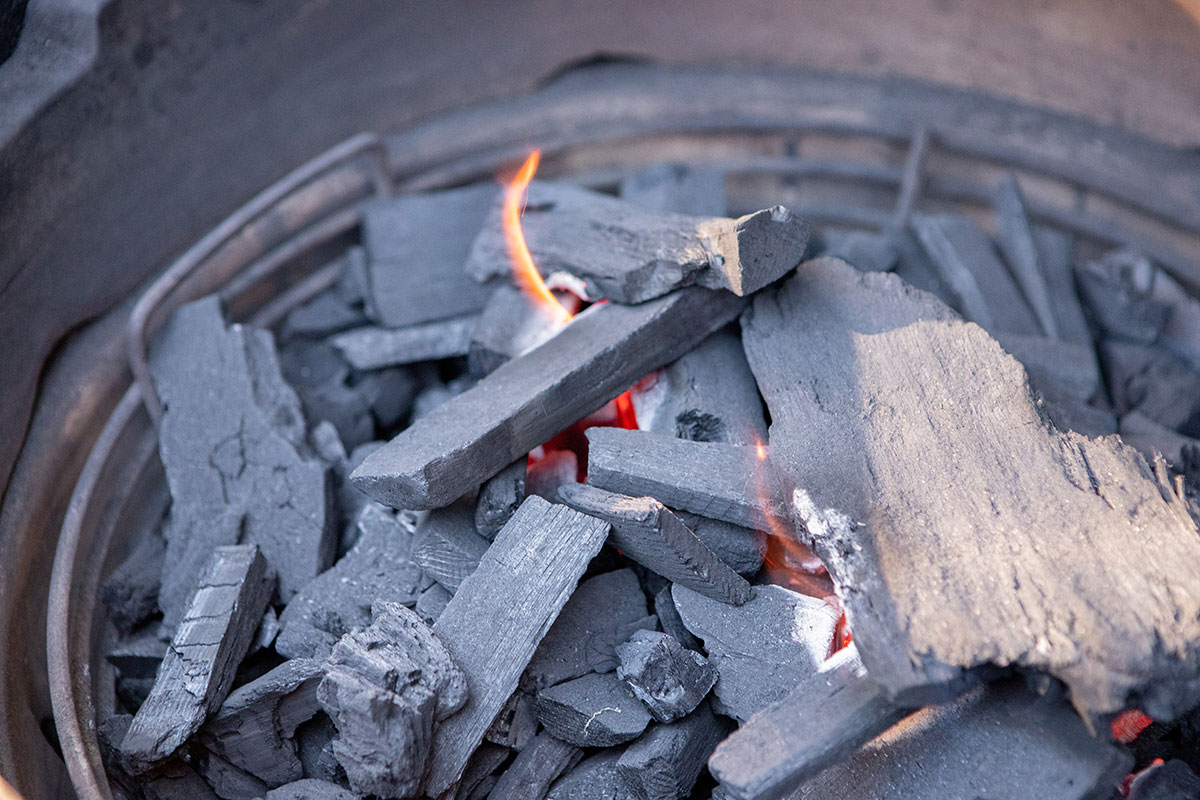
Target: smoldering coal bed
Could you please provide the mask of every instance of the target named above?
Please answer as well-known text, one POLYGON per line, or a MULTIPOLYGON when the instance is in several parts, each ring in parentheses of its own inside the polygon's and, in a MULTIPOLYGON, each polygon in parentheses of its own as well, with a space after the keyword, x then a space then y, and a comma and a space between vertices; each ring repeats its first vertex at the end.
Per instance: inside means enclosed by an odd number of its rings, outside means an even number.
MULTIPOLYGON (((922 178, 937 137, 921 130, 897 173, 897 207, 875 228, 792 203, 794 185, 745 181, 720 164, 659 162, 614 175, 560 174, 513 190, 492 180, 377 198, 354 208, 362 239, 240 326, 215 296, 159 313, 160 290, 134 320, 162 319, 122 409, 128 420, 146 403, 158 431, 117 477, 147 497, 160 465, 170 495, 139 506, 145 531, 99 588, 107 613, 97 753, 115 790, 155 797, 767 798, 786 797, 1109 797, 1133 770, 1132 797, 1156 782, 1192 782, 1200 590, 1195 572, 1200 454, 1200 306, 1161 263, 1133 249, 1096 247, 1048 224, 1011 174, 994 183, 986 219, 923 208, 922 178)), ((134 513, 133 504, 110 511, 110 529, 134 513)))

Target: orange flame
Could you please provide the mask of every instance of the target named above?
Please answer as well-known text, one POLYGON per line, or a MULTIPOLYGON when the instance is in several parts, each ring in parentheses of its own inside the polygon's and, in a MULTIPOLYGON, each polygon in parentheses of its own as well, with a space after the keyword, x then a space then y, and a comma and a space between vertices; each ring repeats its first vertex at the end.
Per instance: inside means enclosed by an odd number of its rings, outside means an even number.
POLYGON ((526 192, 540 161, 540 150, 534 150, 524 163, 506 191, 502 211, 502 222, 509 254, 513 264, 514 276, 518 285, 541 311, 549 315, 556 324, 565 325, 572 317, 549 289, 536 268, 526 242, 520 221, 526 192))

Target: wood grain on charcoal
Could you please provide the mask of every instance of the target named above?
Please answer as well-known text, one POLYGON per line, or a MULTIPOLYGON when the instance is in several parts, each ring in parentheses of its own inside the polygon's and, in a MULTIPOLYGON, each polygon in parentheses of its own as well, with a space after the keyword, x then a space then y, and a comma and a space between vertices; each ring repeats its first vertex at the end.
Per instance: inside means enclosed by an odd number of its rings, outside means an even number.
POLYGON ((641 734, 652 719, 645 705, 636 698, 622 680, 613 672, 587 674, 539 691, 535 704, 535 713, 545 730, 559 739, 581 747, 608 747, 632 740, 641 734))

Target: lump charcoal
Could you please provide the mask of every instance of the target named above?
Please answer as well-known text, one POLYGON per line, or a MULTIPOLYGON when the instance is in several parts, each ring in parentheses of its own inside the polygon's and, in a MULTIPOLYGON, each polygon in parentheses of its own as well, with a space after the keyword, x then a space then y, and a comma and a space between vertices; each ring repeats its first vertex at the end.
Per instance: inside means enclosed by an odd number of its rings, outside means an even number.
POLYGON ((222 800, 257 800, 264 797, 269 787, 261 780, 239 768, 215 753, 203 751, 195 756, 194 765, 196 770, 222 800))
POLYGON ((489 292, 470 278, 463 268, 473 241, 495 197, 496 186, 488 184, 444 191, 395 197, 366 204, 363 211, 363 236, 369 287, 367 306, 369 315, 383 327, 396 328, 478 312, 486 302, 489 292))
POLYGON ((426 589, 423 590, 417 599, 414 608, 418 615, 428 624, 432 625, 444 610, 452 596, 451 592, 439 583, 434 583, 426 589))
POLYGON ((374 422, 368 399, 351 384, 351 367, 327 341, 297 340, 282 346, 279 356, 283 376, 296 392, 310 427, 326 420, 333 424, 344 444, 351 448, 374 438, 374 422))
POLYGON ((623 751, 618 748, 609 748, 586 758, 552 784, 546 796, 546 800, 631 800, 632 796, 625 788, 618 775, 617 763, 623 751))
MULTIPOLYGON (((627 304, 641 303, 693 284, 746 296, 774 281, 793 268, 803 257, 812 229, 807 222, 780 205, 735 219, 650 212, 630 203, 568 184, 533 181, 528 187, 528 201, 520 224, 534 262, 543 276, 561 272, 583 281, 590 300, 605 298, 627 304)), ((502 222, 502 193, 495 200, 467 260, 467 271, 480 281, 507 273, 510 264, 502 222)))
POLYGON ((1048 797, 1076 800, 1113 795, 1115 787, 1133 761, 1120 747, 1091 737, 1079 717, 1063 702, 1033 694, 1017 681, 983 687, 948 705, 927 708, 870 742, 847 761, 829 768, 803 784, 790 800, 897 800, 918 797, 950 799, 1048 797))
POLYGON ((685 626, 672 597, 671 586, 667 584, 654 596, 654 608, 664 633, 668 634, 689 649, 700 650, 700 643, 685 626))
POLYGON ((324 658, 343 634, 371 623, 370 608, 375 600, 392 601, 408 605, 415 604, 420 592, 421 573, 419 567, 409 559, 412 532, 387 509, 372 503, 362 508, 357 523, 359 537, 352 549, 331 568, 309 582, 285 608, 280 617, 281 629, 275 645, 277 652, 288 658, 324 658))
MULTIPOLYGON (((369 454, 383 445, 383 441, 372 441, 361 445, 354 449, 346 459, 332 463, 335 479, 335 489, 342 532, 338 544, 338 559, 344 557, 357 541, 360 534, 357 521, 364 507, 373 502, 349 481, 349 475, 369 454)), ((403 512, 398 512, 403 524, 407 524, 403 517, 403 512)))
POLYGON ((491 541, 524 500, 526 495, 525 483, 527 458, 523 456, 482 484, 477 502, 475 522, 477 534, 491 541))
POLYGON ((306 778, 271 790, 266 793, 265 800, 358 800, 359 796, 337 784, 318 779, 306 778))
POLYGON ((534 696, 518 689, 503 707, 485 734, 486 741, 514 750, 522 750, 529 741, 533 739, 539 724, 534 713, 534 696))
POLYGON ((331 338, 331 343, 350 365, 359 370, 369 370, 465 356, 469 351, 473 333, 479 321, 478 315, 469 315, 400 328, 367 327, 346 331, 331 338))
POLYGON ((107 609, 109 618, 120 631, 128 632, 158 611, 158 597, 166 545, 160 536, 153 534, 141 538, 124 561, 106 578, 100 589, 100 597, 107 609))
POLYGON ((715 168, 668 163, 658 163, 626 175, 620 182, 619 196, 624 201, 651 211, 670 212, 702 217, 717 217, 726 215, 726 189, 724 172, 715 168))
POLYGON ((512 755, 512 751, 502 746, 485 742, 472 754, 462 777, 452 795, 457 800, 466 800, 477 795, 478 790, 487 789, 477 796, 485 796, 490 791, 497 778, 492 774, 512 755))
MULTIPOLYGON (((936 296, 949 306, 956 302, 950 288, 942 278, 920 242, 912 231, 910 225, 910 229, 898 231, 896 241, 899 252, 899 260, 894 272, 908 284, 936 296)), ((1070 277, 1070 266, 1068 262, 1067 271, 1070 277)))
POLYGON ((648 614, 646 600, 634 572, 627 568, 592 576, 580 583, 535 651, 521 680, 522 686, 529 690, 539 690, 594 671, 606 671, 616 668, 615 648, 628 637, 648 614))
POLYGON ((617 669, 617 675, 646 706, 655 719, 660 722, 672 722, 689 714, 703 700, 717 680, 717 672, 704 656, 686 648, 670 635, 651 631, 639 631, 617 649, 620 664, 617 669))
POLYGON ((1200 371, 1191 368, 1186 362, 1159 348, 1114 341, 1105 341, 1100 344, 1100 354, 1111 393, 1118 412, 1122 414, 1136 410, 1166 427, 1192 437, 1200 436, 1200 371))
POLYGON ((369 322, 361 309, 357 309, 348 304, 333 290, 326 290, 286 315, 282 330, 282 337, 289 340, 298 337, 319 338, 364 325, 369 322))
POLYGON ((552 505, 539 498, 529 497, 496 537, 474 574, 463 583, 433 628, 465 673, 470 693, 465 709, 440 724, 425 789, 430 796, 441 795, 459 779, 468 758, 516 687, 519 679, 544 634, 550 628, 591 559, 598 553, 608 533, 608 525, 563 506, 552 505))
POLYGON ((579 748, 555 738, 549 732, 542 732, 529 745, 519 753, 513 763, 503 773, 488 796, 490 800, 543 800, 552 782, 564 772, 579 762, 584 754, 579 748))
POLYGON ((1160 462, 1151 464, 1114 437, 1092 439, 1046 426, 1019 365, 977 326, 962 322, 937 300, 881 273, 861 273, 838 261, 819 259, 807 263, 780 289, 760 296, 743 321, 743 343, 773 420, 769 461, 792 500, 793 522, 804 529, 828 567, 870 677, 903 703, 943 698, 969 670, 989 662, 1050 674, 1066 682, 1077 710, 1094 721, 1123 708, 1132 695, 1153 718, 1169 719, 1200 700, 1200 685, 1191 666, 1200 664, 1200 576, 1188 566, 1200 559, 1198 531, 1160 462))
POLYGON ((634 739, 645 730, 651 719, 646 706, 636 698, 617 675, 610 673, 592 673, 550 687, 539 692, 535 702, 535 714, 547 732, 561 740, 580 747, 609 747, 634 739))
POLYGON ((1128 796, 1129 800, 1185 800, 1191 798, 1200 797, 1200 779, 1187 763, 1180 760, 1172 759, 1162 763, 1154 764, 1137 774, 1131 782, 1128 796))
POLYGON ((744 576, 754 575, 762 566, 767 547, 765 534, 761 531, 702 516, 684 511, 675 510, 676 516, 708 546, 720 560, 727 564, 737 573, 744 576))
POLYGON ((325 781, 342 784, 346 783, 344 771, 334 755, 332 743, 337 734, 337 730, 332 721, 323 711, 318 711, 313 718, 298 727, 293 737, 296 744, 296 753, 302 765, 302 771, 305 778, 317 778, 325 781))
POLYGON ((219 707, 229 693, 238 664, 247 652, 274 587, 274 578, 256 545, 238 545, 216 549, 202 575, 159 670, 153 689, 138 711, 120 746, 123 756, 135 772, 143 772, 169 757, 202 725, 208 715, 219 707))
POLYGON ((389 368, 353 374, 354 386, 364 397, 368 403, 378 430, 389 431, 396 429, 408 416, 415 401, 417 385, 411 370, 404 368, 389 368))
POLYGON ((1041 256, 1022 192, 1016 178, 1007 172, 999 181, 993 193, 993 205, 995 213, 998 245, 1022 294, 1037 320, 1042 333, 1053 339, 1060 338, 1051 298, 1041 261, 1041 256))
POLYGON ((1073 240, 1070 235, 1051 228, 1035 227, 1033 233, 1039 261, 1050 299, 1059 340, 1084 347, 1094 346, 1092 338, 1075 283, 1075 275, 1073 265, 1073 240))
POLYGON ((1179 467, 1183 462, 1183 448, 1189 446, 1200 447, 1200 442, 1167 428, 1138 411, 1132 411, 1120 417, 1119 432, 1123 441, 1135 447, 1148 458, 1153 458, 1155 453, 1162 455, 1171 466, 1179 467))
POLYGON ((151 624, 123 639, 106 654, 106 660, 118 670, 122 677, 137 679, 153 679, 169 645, 167 640, 161 638, 161 625, 151 624))
POLYGON ((1099 387, 1100 377, 1092 346, 1084 347, 1039 336, 1023 336, 1014 334, 998 333, 993 336, 1004 349, 1024 366, 1035 389, 1044 392, 1048 389, 1055 394, 1061 394, 1084 403, 1094 395, 1099 387))
POLYGON ((1170 306, 1171 310, 1164 327, 1159 336, 1158 344, 1189 363, 1193 368, 1200 369, 1200 300, 1193 296, 1170 275, 1161 268, 1155 267, 1150 289, 1152 299, 1170 306))
POLYGON ((139 779, 136 788, 146 800, 215 800, 219 797, 193 767, 180 760, 171 760, 139 779))
POLYGON ((720 602, 740 605, 751 597, 751 586, 719 558, 665 506, 650 497, 635 498, 617 494, 583 484, 571 484, 560 488, 559 499, 578 510, 604 520, 612 526, 612 540, 622 554, 669 580, 692 589, 720 602))
POLYGON ((261 620, 252 645, 251 653, 270 648, 278 634, 279 630, 278 617, 273 607, 268 606, 261 620))
POLYGON ((456 591, 464 580, 475 570, 488 547, 489 542, 475 532, 474 519, 475 502, 474 496, 462 499, 450 506, 429 512, 418 525, 412 541, 412 557, 426 575, 437 581, 452 593, 456 591))
POLYGON ((897 267, 899 256, 899 251, 893 237, 886 234, 857 231, 843 231, 831 230, 824 233, 824 247, 819 253, 823 256, 835 257, 846 261, 864 271, 874 271, 889 272, 897 267))
POLYGON ((335 543, 327 465, 308 453, 304 418, 295 392, 282 380, 270 333, 234 325, 226 328, 216 297, 185 305, 175 312, 151 345, 150 364, 155 387, 166 408, 159 432, 159 448, 173 502, 163 535, 167 542, 159 601, 169 628, 179 620, 189 593, 215 545, 242 543, 258 545, 278 577, 278 593, 285 602, 332 561, 335 543))
POLYGON ((1048 419, 1059 429, 1075 431, 1089 437, 1103 436, 1116 433, 1118 429, 1117 417, 1110 411, 1090 405, 1064 392, 1055 383, 1035 383, 1031 377, 1031 387, 1040 397, 1040 407, 1048 419))
POLYGON ((301 779, 303 770, 292 739, 298 726, 312 718, 320 709, 316 699, 316 689, 323 675, 321 663, 308 659, 292 659, 231 693, 219 710, 200 731, 198 740, 222 758, 272 787, 301 779))
POLYGON ((1116 251, 1097 261, 1090 261, 1076 268, 1076 285, 1093 321, 1102 333, 1111 338, 1143 345, 1153 344, 1159 337, 1171 316, 1171 304, 1153 298, 1152 289, 1155 269, 1149 261, 1129 251, 1116 251))
POLYGON ((574 422, 595 411, 653 369, 677 357, 738 314, 743 301, 729 293, 690 288, 635 307, 609 303, 591 306, 544 344, 500 367, 468 390, 432 410, 366 460, 351 476, 356 486, 375 499, 395 507, 417 509, 445 506, 574 422))
POLYGON ((562 486, 575 483, 579 475, 578 457, 572 450, 555 450, 545 454, 541 459, 531 459, 526 472, 526 491, 528 495, 535 495, 552 502, 558 502, 558 491, 562 486))
POLYGON ((773 585, 756 586, 751 601, 736 607, 717 602, 676 584, 672 590, 673 599, 684 623, 693 634, 704 641, 705 649, 719 676, 714 691, 714 710, 741 721, 785 696, 798 683, 818 670, 829 652, 838 618, 837 612, 823 601, 773 585))
POLYGON ((374 621, 370 630, 378 636, 370 639, 375 647, 398 647, 406 652, 410 658, 421 669, 420 682, 428 686, 436 696, 435 721, 439 722, 461 709, 468 700, 468 688, 465 675, 431 627, 426 624, 411 610, 397 603, 377 601, 373 606, 374 621))
POLYGON ((631 392, 639 429, 690 440, 739 444, 753 444, 766 441, 766 425, 762 412, 762 406, 738 336, 725 329, 711 335, 695 348, 635 387, 631 392))
POLYGON ((501 285, 494 289, 476 325, 468 334, 468 367, 470 374, 480 377, 485 376, 507 361, 537 346, 552 336, 562 325, 560 316, 546 312, 543 306, 520 289, 507 285, 501 285))
POLYGON ((707 703, 702 703, 691 715, 674 723, 655 725, 642 737, 627 747, 617 762, 618 773, 626 790, 640 800, 675 800, 689 796, 712 750, 726 733, 726 725, 713 714, 707 703))

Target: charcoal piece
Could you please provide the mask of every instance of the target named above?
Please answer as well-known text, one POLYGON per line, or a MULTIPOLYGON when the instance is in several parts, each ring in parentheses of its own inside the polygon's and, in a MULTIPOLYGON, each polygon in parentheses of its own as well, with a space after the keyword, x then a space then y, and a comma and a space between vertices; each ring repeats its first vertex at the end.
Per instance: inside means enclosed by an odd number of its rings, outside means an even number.
MULTIPOLYGON (((1200 441, 1182 435, 1166 427, 1137 411, 1132 411, 1120 417, 1119 430, 1122 440, 1136 448, 1148 458, 1153 458, 1156 453, 1161 455, 1172 465, 1178 467, 1183 463, 1183 448, 1189 446, 1200 447, 1200 441)), ((108 660, 113 661, 112 654, 108 660)))
POLYGON ((756 481, 755 476, 764 472, 756 447, 688 441, 646 432, 611 428, 591 428, 586 433, 589 443, 588 480, 590 484, 609 491, 632 496, 650 496, 671 507, 749 528, 761 528, 767 515, 782 519, 787 518, 787 508, 772 482, 756 481))
POLYGON ((1069 235, 1053 229, 1034 227, 1034 237, 1039 263, 1042 269, 1059 340, 1088 348, 1093 347, 1093 341, 1076 287, 1073 265, 1073 242, 1069 235))
POLYGON ((397 367, 353 374, 354 387, 366 400, 378 428, 382 430, 394 430, 408 417, 415 401, 417 385, 410 369, 397 367))
MULTIPOLYGON (((384 444, 380 441, 372 441, 358 446, 344 459, 329 459, 335 476, 335 494, 342 531, 338 541, 337 559, 344 557, 357 541, 360 532, 356 522, 364 507, 372 501, 349 481, 349 474, 369 454, 384 444)), ((323 426, 318 425, 314 432, 323 426)))
POLYGON ((635 697, 614 672, 589 674, 545 689, 538 693, 535 704, 535 713, 545 730, 557 738, 580 747, 607 747, 633 740, 645 730, 651 719, 646 706, 635 697))
POLYGON ((201 752, 194 762, 197 771, 222 800, 255 800, 264 797, 269 788, 267 784, 253 775, 241 769, 215 753, 209 752, 201 752))
POLYGON ((463 267, 474 239, 495 197, 496 186, 488 184, 445 191, 396 197, 365 204, 363 212, 363 240, 367 258, 368 293, 367 312, 381 326, 395 328, 479 312, 490 293, 469 277, 463 267))
POLYGON ((635 387, 631 392, 639 429, 690 440, 738 444, 754 444, 766 440, 766 427, 760 401, 738 336, 725 329, 711 335, 698 346, 635 387))
POLYGON ((668 634, 650 631, 639 631, 616 649, 620 662, 616 674, 646 706, 654 718, 660 722, 672 722, 689 714, 706 696, 717 680, 717 671, 703 655, 686 648, 677 640, 668 634))
POLYGON ((254 641, 252 645, 251 653, 270 648, 278 634, 280 628, 277 614, 272 606, 268 606, 256 632, 254 641))
POLYGON ((703 640, 708 655, 719 676, 714 691, 714 710, 741 721, 783 697, 800 681, 816 672, 827 656, 833 641, 838 613, 825 602, 775 585, 756 586, 751 601, 737 607, 717 602, 679 585, 674 585, 672 595, 681 618, 691 633, 703 640))
POLYGON ((163 534, 167 542, 159 601, 168 627, 176 626, 190 593, 214 546, 243 543, 258 545, 278 578, 278 594, 285 601, 332 562, 335 544, 327 466, 308 452, 304 419, 295 392, 282 380, 270 333, 237 325, 226 327, 216 297, 187 304, 175 312, 152 344, 150 362, 155 388, 166 409, 159 431, 159 449, 173 503, 163 534))
POLYGON ((1113 437, 1090 439, 1046 425, 1019 365, 977 326, 962 322, 943 304, 883 273, 861 273, 840 262, 820 258, 806 264, 776 291, 761 296, 743 320, 743 343, 773 420, 769 461, 792 500, 792 519, 827 565, 870 677, 902 703, 938 700, 966 671, 990 662, 1025 670, 1047 672, 1065 682, 1077 709, 1096 724, 1137 696, 1152 718, 1170 719, 1200 699, 1195 667, 1200 662, 1200 574, 1190 567, 1200 556, 1200 537, 1162 462, 1151 463, 1113 437))
POLYGON ((1092 346, 1084 347, 1039 336, 1025 336, 1000 332, 993 335, 1004 350, 1017 359, 1024 367, 1034 388, 1043 391, 1051 384, 1056 392, 1084 403, 1095 394, 1099 386, 1100 376, 1092 346))
POLYGON ((304 773, 292 739, 298 726, 312 718, 319 710, 315 692, 323 674, 321 663, 308 659, 292 659, 231 693, 219 710, 200 730, 198 740, 223 759, 272 787, 300 779, 304 773))
POLYGON ((1121 414, 1136 410, 1164 426, 1193 437, 1200 436, 1200 371, 1194 369, 1184 361, 1159 348, 1116 341, 1105 341, 1100 344, 1099 352, 1116 409, 1121 414))
POLYGON ((409 557, 413 534, 390 511, 373 503, 364 506, 357 521, 359 536, 351 550, 331 568, 309 582, 286 607, 280 617, 281 629, 275 645, 277 652, 288 658, 324 658, 343 633, 371 624, 370 607, 375 600, 393 601, 408 605, 414 605, 420 593, 421 570, 409 557))
MULTIPOLYGON (((899 260, 894 272, 909 285, 935 295, 949 306, 956 302, 953 292, 940 275, 938 270, 911 229, 897 231, 896 243, 899 251, 899 260)), ((1066 265, 1068 280, 1074 282, 1069 261, 1066 265)))
POLYGON ((999 259, 989 238, 967 217, 955 214, 924 215, 915 213, 910 221, 913 229, 942 278, 949 287, 965 317, 990 331, 1002 331, 1033 336, 1040 332, 1037 321, 1003 263, 999 259))
POLYGON ((548 732, 543 732, 535 737, 500 777, 488 796, 492 800, 543 800, 552 782, 582 759, 583 752, 577 747, 557 739, 548 732))
POLYGON ((168 642, 160 636, 161 626, 154 624, 146 626, 134 634, 124 639, 106 654, 106 660, 118 669, 122 677, 137 679, 153 679, 168 649, 168 642))
POLYGON ((727 564, 736 572, 744 576, 754 575, 762 566, 766 548, 766 536, 762 531, 737 525, 684 511, 675 510, 675 515, 707 545, 721 561, 727 564))
POLYGON ((728 293, 692 288, 634 307, 610 303, 591 306, 546 343, 500 367, 470 389, 428 412, 356 469, 351 480, 368 495, 393 507, 419 509, 447 505, 572 423, 599 408, 655 368, 679 356, 739 313, 743 300, 728 293))
POLYGON ((305 778, 315 778, 335 783, 345 783, 345 773, 333 752, 333 741, 337 734, 337 730, 332 721, 325 713, 319 710, 314 717, 297 728, 293 738, 296 744, 296 753, 302 766, 302 771, 305 778))
POLYGON ((559 500, 578 510, 604 520, 612 526, 612 541, 622 554, 669 580, 724 603, 741 604, 750 598, 751 586, 719 558, 665 506, 650 497, 635 498, 617 494, 583 484, 570 484, 559 489, 559 500))
POLYGON ((333 290, 326 290, 287 314, 282 329, 282 336, 286 339, 291 339, 296 337, 319 338, 364 325, 369 322, 363 311, 350 305, 333 290))
POLYGON ((118 714, 106 718, 98 725, 96 730, 100 753, 107 769, 107 778, 114 787, 123 790, 125 796, 155 800, 214 800, 218 797, 206 782, 191 766, 180 760, 173 759, 137 777, 131 776, 120 750, 120 743, 128 731, 133 719, 129 714, 118 714))
POLYGON ((1200 797, 1200 779, 1184 761, 1174 759, 1153 765, 1137 774, 1130 784, 1128 796, 1129 800, 1183 800, 1200 797))
POLYGON ((466 677, 447 649, 434 633, 432 627, 426 624, 412 611, 397 603, 377 601, 372 608, 374 620, 371 630, 379 635, 373 641, 377 647, 381 643, 385 646, 395 645, 406 651, 411 659, 421 670, 420 681, 428 686, 436 695, 435 720, 439 722, 461 709, 468 700, 468 687, 466 677))
POLYGON ((513 694, 495 718, 485 734, 486 741, 517 751, 522 750, 533 738, 537 730, 538 722, 534 712, 534 695, 519 690, 513 694))
POLYGON ((464 356, 469 352, 472 334, 480 318, 475 314, 400 328, 366 327, 347 331, 331 338, 332 344, 347 362, 356 369, 368 370, 464 356))
POLYGON ((869 679, 854 646, 848 646, 826 661, 817 673, 799 682, 784 698, 752 715, 741 727, 718 745, 707 764, 729 797, 738 800, 772 800, 789 796, 796 787, 830 765, 836 764, 910 713, 889 700, 869 679))
POLYGON ((368 399, 352 383, 351 367, 327 341, 295 340, 283 346, 279 355, 282 375, 298 394, 306 419, 311 427, 324 420, 333 424, 345 445, 351 448, 374 438, 374 421, 368 399))
POLYGON ((1038 322, 1043 334, 1054 339, 1060 338, 1052 301, 1041 260, 1041 255, 1021 189, 1015 177, 1010 173, 1005 173, 993 191, 993 204, 996 218, 997 242, 1015 281, 1038 322))
POLYGON ((108 611, 108 616, 119 631, 128 632, 158 611, 158 599, 165 549, 165 543, 159 535, 149 535, 141 538, 126 558, 105 580, 101 586, 99 594, 108 611))
POLYGON ((358 800, 359 796, 352 792, 334 783, 318 779, 305 778, 271 790, 266 793, 266 800, 358 800))
POLYGON ((1164 270, 1155 267, 1149 293, 1154 300, 1168 305, 1171 310, 1157 343, 1195 368, 1200 370, 1200 301, 1164 270))
POLYGON ((530 459, 526 473, 526 494, 535 495, 552 502, 558 501, 558 492, 561 487, 575 483, 579 476, 579 467, 578 458, 574 452, 569 450, 553 450, 539 459, 530 459))
POLYGON ((952 799, 1050 797, 1066 800, 1111 796, 1118 781, 1128 770, 1133 760, 1118 747, 1091 737, 1080 719, 1061 701, 1032 694, 1018 681, 982 688, 953 703, 924 710, 870 742, 848 761, 823 771, 790 796, 794 800, 887 800, 918 797, 952 799))
POLYGON ((421 618, 428 624, 432 625, 444 610, 453 594, 439 583, 435 583, 428 588, 422 591, 415 604, 414 609, 421 618))
POLYGON ((1130 251, 1116 251, 1097 261, 1090 261, 1076 268, 1076 285, 1095 325, 1108 337, 1137 344, 1149 345, 1157 340, 1165 327, 1171 314, 1171 304, 1153 298, 1152 289, 1155 268, 1145 259, 1130 251))
POLYGON ((526 497, 525 481, 527 458, 523 456, 482 484, 477 503, 475 521, 477 533, 490 541, 510 518, 526 497))
POLYGON ((618 775, 617 763, 623 751, 617 748, 608 748, 585 759, 552 784, 546 796, 546 800, 631 800, 632 796, 625 788, 618 775))
POLYGON ((485 741, 472 755, 453 795, 457 800, 465 800, 476 795, 477 790, 487 787, 481 796, 486 796, 494 784, 495 778, 493 774, 509 757, 513 753, 508 748, 485 741))
POLYGON ((552 505, 539 498, 529 497, 496 537, 474 574, 462 584, 433 629, 465 673, 470 692, 465 709, 439 725, 425 792, 434 797, 446 791, 459 779, 468 758, 512 693, 546 630, 550 628, 591 559, 598 553, 608 533, 608 525, 563 506, 552 505))
POLYGON ((726 733, 726 725, 715 716, 707 703, 702 703, 690 716, 673 723, 653 726, 645 735, 627 747, 617 762, 618 774, 626 790, 640 800, 675 800, 689 795, 712 750, 726 733))
POLYGON ((474 572, 488 547, 488 541, 475 532, 474 518, 475 506, 474 497, 464 498, 452 505, 429 512, 417 527, 412 544, 412 558, 428 576, 434 579, 452 593, 458 589, 464 579, 474 572))
POLYGON ((724 216, 726 212, 725 174, 717 168, 668 163, 658 163, 626 175, 620 182, 619 195, 622 200, 648 210, 704 217, 724 216))
POLYGON ((688 649, 699 650, 701 646, 699 641, 685 626, 676 606, 671 593, 671 585, 666 585, 654 596, 654 607, 663 632, 671 636, 688 649))
MULTIPOLYGON (((625 304, 638 304, 692 284, 748 295, 779 278, 801 261, 811 234, 811 225, 780 205, 735 219, 649 212, 630 203, 568 184, 532 181, 528 189, 528 201, 520 223, 534 263, 544 276, 562 272, 583 281, 588 299, 606 298, 625 304)), ((478 281, 506 274, 510 263, 503 230, 503 194, 497 197, 468 258, 467 269, 478 281)))
POLYGON ((1103 436, 1116 433, 1118 429, 1117 416, 1110 411, 1090 405, 1062 391, 1056 383, 1043 381, 1035 384, 1031 377, 1031 388, 1042 397, 1040 406, 1047 417, 1058 429, 1075 431, 1089 437, 1103 436))
POLYGON ((647 604, 634 572, 627 568, 594 576, 581 582, 536 650, 520 682, 524 688, 534 691, 605 668, 616 669, 615 648, 637 629, 625 630, 631 626, 640 624, 647 615, 647 604))
POLYGON ((256 545, 236 545, 216 549, 199 579, 197 587, 161 665, 151 693, 139 709, 121 744, 122 755, 134 771, 140 773, 165 760, 189 738, 225 699, 231 687, 238 664, 248 650, 274 587, 274 578, 256 545))
POLYGON ((562 315, 549 310, 540 302, 516 287, 502 284, 494 290, 475 326, 469 334, 468 369, 472 375, 482 378, 510 359, 536 347, 555 334, 562 325, 562 315))
POLYGON ((823 236, 825 245, 819 253, 823 256, 834 257, 842 259, 863 271, 891 271, 897 267, 899 258, 899 250, 894 237, 885 233, 874 233, 862 231, 841 231, 831 230, 825 232, 823 236))

